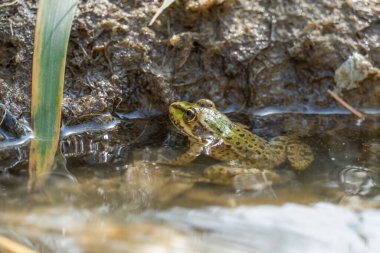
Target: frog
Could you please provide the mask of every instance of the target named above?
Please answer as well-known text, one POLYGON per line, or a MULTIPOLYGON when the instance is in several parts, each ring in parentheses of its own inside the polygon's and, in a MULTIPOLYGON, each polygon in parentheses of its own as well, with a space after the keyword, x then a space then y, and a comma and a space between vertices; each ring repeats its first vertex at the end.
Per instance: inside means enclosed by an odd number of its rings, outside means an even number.
POLYGON ((189 164, 200 155, 204 153, 221 162, 205 170, 204 175, 208 178, 212 179, 231 178, 239 174, 258 173, 261 171, 270 171, 274 168, 288 161, 292 168, 298 171, 303 171, 313 162, 314 156, 311 147, 307 144, 301 141, 298 136, 294 135, 273 137, 270 141, 251 132, 248 127, 240 123, 231 121, 228 117, 217 109, 213 101, 208 99, 200 99, 194 103, 184 101, 171 103, 169 107, 169 118, 171 122, 178 131, 189 139, 189 149, 175 159, 168 161, 168 164, 177 166, 189 164))

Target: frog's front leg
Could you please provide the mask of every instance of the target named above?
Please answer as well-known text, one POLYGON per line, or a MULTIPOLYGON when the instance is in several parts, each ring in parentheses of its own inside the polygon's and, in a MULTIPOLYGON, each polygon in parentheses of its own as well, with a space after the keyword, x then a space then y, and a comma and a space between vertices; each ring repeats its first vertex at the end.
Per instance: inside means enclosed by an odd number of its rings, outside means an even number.
POLYGON ((182 154, 177 158, 173 160, 166 162, 166 164, 173 165, 184 165, 189 163, 196 159, 201 153, 203 149, 203 145, 202 144, 197 142, 192 141, 191 140, 189 149, 186 152, 182 154))

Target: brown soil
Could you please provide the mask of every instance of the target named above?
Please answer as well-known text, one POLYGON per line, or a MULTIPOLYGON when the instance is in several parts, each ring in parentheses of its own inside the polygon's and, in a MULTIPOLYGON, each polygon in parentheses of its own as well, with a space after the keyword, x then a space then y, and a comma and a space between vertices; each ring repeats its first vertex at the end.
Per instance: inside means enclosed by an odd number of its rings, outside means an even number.
MULTIPOLYGON (((326 94, 326 89, 334 89, 334 72, 354 51, 366 55, 375 67, 380 67, 380 5, 377 0, 361 1, 322 1, 300 0, 253 1, 249 0, 189 1, 177 1, 162 13, 151 27, 147 25, 160 5, 160 1, 110 0, 97 1, 89 0, 80 2, 75 18, 68 51, 63 111, 64 120, 69 121, 88 115, 109 112, 113 113, 120 112, 129 113, 138 111, 148 115, 165 113, 169 103, 178 100, 193 101, 203 97, 210 98, 221 108, 232 107, 249 109, 270 106, 295 106, 330 107, 335 106, 335 101, 326 94)), ((0 17, 0 101, 17 118, 29 120, 30 94, 34 27, 37 4, 31 0, 20 0, 14 5, 1 8, 0 17)), ((342 97, 355 107, 380 107, 380 79, 363 80, 359 88, 344 92, 342 97)))

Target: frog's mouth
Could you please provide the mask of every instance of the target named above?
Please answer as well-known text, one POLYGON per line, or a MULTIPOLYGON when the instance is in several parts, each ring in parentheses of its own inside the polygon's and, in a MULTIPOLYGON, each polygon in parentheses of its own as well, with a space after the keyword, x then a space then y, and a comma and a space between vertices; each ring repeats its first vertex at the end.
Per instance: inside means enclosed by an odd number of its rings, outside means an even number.
MULTIPOLYGON (((174 102, 176 103, 172 103, 169 107, 169 116, 170 120, 175 127, 183 134, 199 141, 201 141, 201 139, 193 134, 192 129, 189 125, 184 122, 183 118, 184 112, 185 114, 186 109, 183 104, 184 102, 174 102)), ((192 105, 189 102, 188 105, 192 105)))

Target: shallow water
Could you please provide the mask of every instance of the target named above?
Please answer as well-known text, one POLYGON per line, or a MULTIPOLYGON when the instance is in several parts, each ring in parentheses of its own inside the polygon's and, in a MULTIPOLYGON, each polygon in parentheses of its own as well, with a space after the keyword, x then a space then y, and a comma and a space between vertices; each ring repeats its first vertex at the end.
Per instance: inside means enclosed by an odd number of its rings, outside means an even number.
POLYGON ((0 177, 0 234, 40 252, 266 252, 376 252, 380 245, 380 226, 379 155, 380 138, 377 118, 372 118, 360 123, 354 117, 344 114, 303 114, 291 112, 279 114, 248 114, 235 114, 231 117, 250 126, 253 131, 268 138, 288 132, 298 132, 305 136, 304 141, 312 146, 316 159, 306 171, 295 173, 286 163, 274 170, 287 180, 272 182, 266 178, 246 174, 238 175, 230 185, 214 184, 203 177, 203 170, 216 162, 206 156, 202 156, 190 165, 183 167, 172 167, 156 163, 163 157, 174 157, 186 148, 186 139, 172 131, 166 119, 156 118, 135 118, 129 121, 125 119, 97 125, 90 124, 66 128, 62 135, 61 149, 67 160, 67 171, 59 170, 52 172, 44 190, 31 194, 26 191, 27 145, 23 144, 3 153, 3 173, 0 177))

